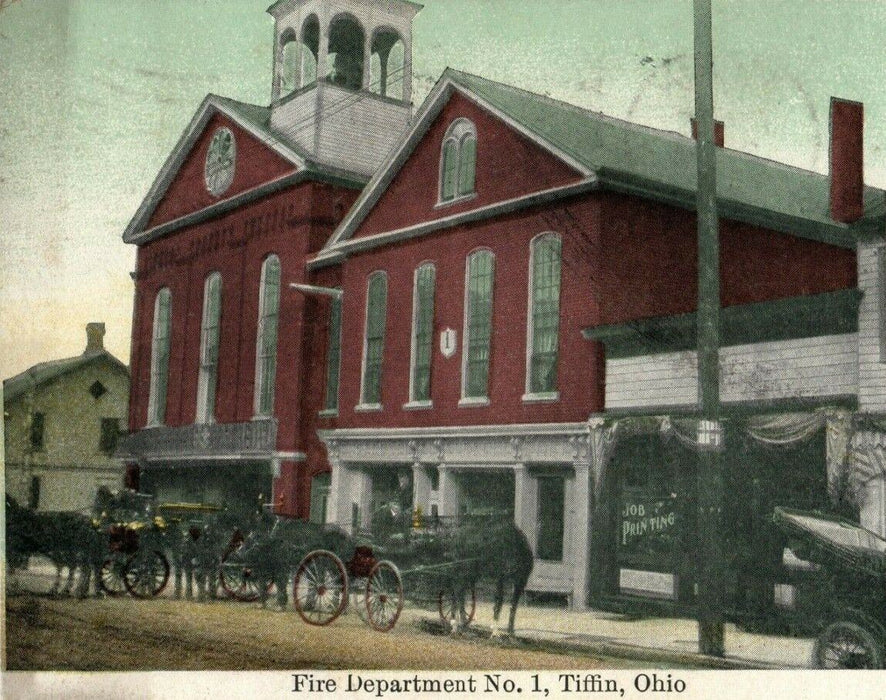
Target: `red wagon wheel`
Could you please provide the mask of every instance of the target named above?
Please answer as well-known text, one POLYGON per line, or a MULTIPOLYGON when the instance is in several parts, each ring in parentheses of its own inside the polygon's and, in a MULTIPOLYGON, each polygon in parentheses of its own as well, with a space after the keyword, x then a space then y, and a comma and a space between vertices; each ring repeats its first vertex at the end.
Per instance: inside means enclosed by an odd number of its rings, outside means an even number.
POLYGON ((465 612, 465 624, 469 625, 474 618, 476 610, 476 591, 474 586, 471 586, 470 590, 466 590, 462 599, 459 600, 457 594, 453 591, 448 591, 444 590, 439 593, 438 600, 438 608, 441 619, 445 625, 449 625, 455 620, 459 620, 460 612, 463 608, 465 612))
POLYGON ((366 607, 370 626, 377 631, 386 632, 392 629, 395 625, 403 607, 403 594, 402 581, 399 571, 395 565, 388 561, 383 560, 375 564, 369 574, 366 589, 366 607))
POLYGON ((123 595, 126 591, 126 586, 124 573, 126 564, 126 557, 116 553, 105 559, 100 570, 99 583, 102 590, 109 596, 116 597, 123 595))
POLYGON ((164 589, 168 581, 170 573, 170 566, 164 554, 158 550, 149 550, 144 552, 140 551, 132 555, 127 562, 124 571, 124 581, 126 589, 132 595, 137 598, 149 598, 159 595, 164 589))
POLYGON ((326 550, 315 550, 307 555, 299 565, 295 575, 293 586, 293 599, 295 607, 300 616, 306 623, 320 626, 329 624, 343 612, 348 603, 348 584, 347 575, 343 562, 333 553, 326 550))

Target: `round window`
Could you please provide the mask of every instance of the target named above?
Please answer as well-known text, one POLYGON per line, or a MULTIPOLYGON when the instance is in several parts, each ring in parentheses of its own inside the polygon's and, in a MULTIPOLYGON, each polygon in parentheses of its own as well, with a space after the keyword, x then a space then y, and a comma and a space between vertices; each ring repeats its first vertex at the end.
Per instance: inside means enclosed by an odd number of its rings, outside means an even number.
POLYGON ((236 151, 234 135, 228 128, 223 127, 216 130, 212 137, 206 157, 205 170, 205 180, 207 188, 213 195, 218 196, 225 192, 232 183, 235 170, 235 155, 236 151))

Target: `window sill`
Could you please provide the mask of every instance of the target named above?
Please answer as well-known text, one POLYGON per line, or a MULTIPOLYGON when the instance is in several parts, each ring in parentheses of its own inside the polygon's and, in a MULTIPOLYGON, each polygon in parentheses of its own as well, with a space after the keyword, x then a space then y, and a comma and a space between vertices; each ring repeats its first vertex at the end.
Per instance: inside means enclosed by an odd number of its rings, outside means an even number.
POLYGON ((465 397, 459 400, 458 405, 459 408, 468 407, 480 407, 489 406, 490 402, 488 397, 465 397))
POLYGON ((467 194, 459 195, 451 199, 438 201, 434 206, 434 210, 445 208, 451 206, 469 201, 477 197, 476 191, 467 194))
POLYGON ((522 396, 522 401, 525 403, 547 403, 559 401, 559 392, 546 392, 542 393, 527 393, 522 396))
POLYGON ((366 412, 381 411, 383 408, 382 404, 378 403, 372 404, 358 404, 354 409, 355 412, 366 412))
POLYGON ((401 407, 405 410, 418 410, 429 409, 433 408, 432 401, 429 400, 425 401, 411 401, 405 404, 401 407))
POLYGON ((318 412, 318 416, 322 418, 332 418, 338 416, 338 409, 324 409, 318 412))

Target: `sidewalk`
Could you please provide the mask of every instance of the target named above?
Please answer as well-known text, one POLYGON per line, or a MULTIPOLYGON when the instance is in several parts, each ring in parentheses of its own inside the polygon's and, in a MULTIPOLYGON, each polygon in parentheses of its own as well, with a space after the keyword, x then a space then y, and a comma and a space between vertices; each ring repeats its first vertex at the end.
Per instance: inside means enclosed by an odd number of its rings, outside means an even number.
MULTIPOLYGON (((725 656, 721 659, 698 654, 697 622, 690 619, 647 617, 639 618, 594 610, 577 611, 560 608, 521 605, 517 612, 515 633, 518 638, 559 648, 574 648, 606 655, 676 665, 689 664, 720 668, 753 669, 788 669, 809 668, 814 640, 810 639, 747 633, 730 624, 725 625, 725 656)), ((478 603, 475 624, 488 630, 492 624, 492 604, 478 603)), ((507 625, 507 605, 500 616, 500 629, 507 625)))

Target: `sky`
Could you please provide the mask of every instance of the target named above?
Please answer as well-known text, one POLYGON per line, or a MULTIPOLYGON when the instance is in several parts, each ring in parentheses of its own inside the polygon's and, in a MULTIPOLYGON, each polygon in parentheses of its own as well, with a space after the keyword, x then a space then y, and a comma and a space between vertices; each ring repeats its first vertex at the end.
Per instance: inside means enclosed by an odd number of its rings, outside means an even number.
MULTIPOLYGON (((6 378, 39 362, 76 355, 84 350, 86 322, 105 321, 105 346, 124 362, 129 362, 135 247, 122 243, 122 233, 199 104, 208 92, 262 105, 270 100, 273 19, 265 12, 268 0, 5 0, 0 11, 0 377, 6 378)), ((638 123, 688 134, 693 105, 692 0, 426 0, 413 25, 414 99, 417 107, 447 65, 638 123)), ((886 0, 713 0, 715 117, 725 122, 726 146, 826 173, 829 97, 833 95, 865 102, 865 173, 867 184, 886 188, 886 86, 882 77, 886 59, 886 0)))

